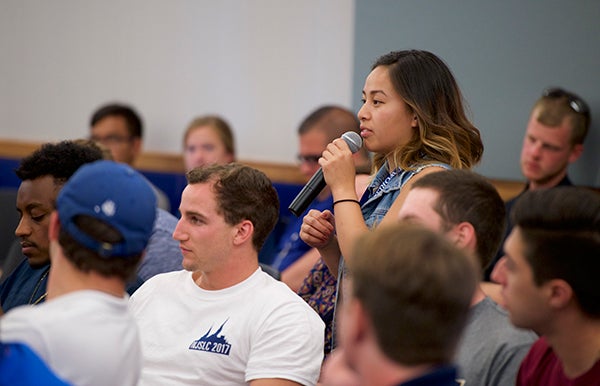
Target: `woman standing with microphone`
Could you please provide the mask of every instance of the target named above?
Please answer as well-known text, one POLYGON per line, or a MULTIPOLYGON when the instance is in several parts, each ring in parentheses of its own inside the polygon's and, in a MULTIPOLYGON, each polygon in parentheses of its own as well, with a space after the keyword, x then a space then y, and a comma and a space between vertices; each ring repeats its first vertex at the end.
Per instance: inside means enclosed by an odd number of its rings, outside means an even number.
POLYGON ((353 243, 361 234, 378 225, 397 221, 397 214, 412 183, 423 175, 451 168, 470 168, 480 161, 483 151, 483 146, 479 131, 467 118, 464 110, 462 94, 450 70, 442 60, 430 52, 418 50, 393 51, 377 59, 365 81, 362 93, 363 105, 357 114, 361 124, 361 134, 365 148, 374 153, 373 168, 375 175, 360 201, 356 195, 354 184, 355 174, 351 151, 344 140, 338 139, 329 144, 319 161, 325 180, 333 193, 333 212, 311 210, 304 218, 300 236, 307 244, 317 248, 333 274, 337 274, 344 266, 344 257, 351 267, 352 261, 353 243))

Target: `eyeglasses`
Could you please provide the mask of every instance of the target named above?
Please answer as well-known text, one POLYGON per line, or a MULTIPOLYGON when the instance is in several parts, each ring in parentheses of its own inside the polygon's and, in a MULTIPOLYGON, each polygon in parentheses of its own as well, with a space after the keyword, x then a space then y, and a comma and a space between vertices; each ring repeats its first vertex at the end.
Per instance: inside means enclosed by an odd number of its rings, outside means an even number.
POLYGON ((546 90, 542 93, 543 97, 554 98, 559 98, 566 97, 569 103, 570 108, 575 112, 584 115, 589 116, 590 112, 588 105, 579 97, 576 95, 560 88, 550 88, 546 90))
POLYGON ((299 155, 301 154, 297 155, 297 161, 300 163, 307 163, 316 164, 321 156, 320 154, 318 155, 299 155))
POLYGON ((110 136, 102 137, 96 137, 92 136, 90 139, 93 141, 100 143, 106 146, 116 145, 119 144, 128 142, 132 140, 134 138, 131 136, 126 136, 128 137, 113 135, 108 135, 110 136))

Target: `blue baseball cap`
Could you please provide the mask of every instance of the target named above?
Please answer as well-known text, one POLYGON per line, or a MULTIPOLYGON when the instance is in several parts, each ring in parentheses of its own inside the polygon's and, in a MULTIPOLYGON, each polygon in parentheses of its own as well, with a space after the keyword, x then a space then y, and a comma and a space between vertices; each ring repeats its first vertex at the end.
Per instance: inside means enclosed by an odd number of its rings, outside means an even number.
POLYGON ((106 258, 129 256, 143 252, 152 233, 156 215, 156 197, 148 181, 139 173, 127 165, 105 160, 101 160, 81 166, 66 183, 59 193, 56 206, 61 226, 66 232, 82 245, 106 258), (75 223, 75 217, 85 215, 101 220, 119 231, 124 238, 120 243, 112 244, 96 240, 81 230, 75 223))

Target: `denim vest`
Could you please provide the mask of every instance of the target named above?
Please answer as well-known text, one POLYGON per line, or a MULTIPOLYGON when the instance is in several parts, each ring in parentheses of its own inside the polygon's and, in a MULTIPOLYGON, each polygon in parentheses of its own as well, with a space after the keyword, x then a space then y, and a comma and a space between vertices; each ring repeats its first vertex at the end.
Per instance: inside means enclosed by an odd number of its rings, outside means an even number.
POLYGON ((385 163, 378 171, 370 185, 367 188, 361 200, 361 209, 366 225, 371 229, 381 222, 400 193, 403 186, 416 174, 428 167, 441 167, 445 169, 451 169, 449 165, 442 163, 434 163, 421 165, 414 170, 407 170, 397 169, 391 173, 388 172, 387 163, 385 163))

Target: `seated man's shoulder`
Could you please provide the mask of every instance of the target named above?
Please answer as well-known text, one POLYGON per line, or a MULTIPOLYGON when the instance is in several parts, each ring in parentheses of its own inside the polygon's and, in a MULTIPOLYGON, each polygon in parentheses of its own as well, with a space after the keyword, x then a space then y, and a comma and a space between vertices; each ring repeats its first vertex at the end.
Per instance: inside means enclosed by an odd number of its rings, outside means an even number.
POLYGON ((179 296, 179 290, 186 284, 187 280, 191 280, 191 273, 182 269, 166 272, 156 273, 144 281, 144 282, 131 296, 131 298, 139 298, 147 295, 151 295, 156 291, 163 296, 171 297, 172 296, 179 296), (164 291, 163 288, 169 288, 169 291, 164 291))
POLYGON ((476 305, 473 311, 470 325, 475 325, 475 330, 483 333, 481 338, 486 340, 487 344, 494 341, 508 349, 517 348, 524 346, 528 348, 534 342, 539 338, 532 330, 517 328, 511 323, 509 317, 508 312, 489 298, 487 298, 476 305))
POLYGON ((182 256, 178 241, 173 239, 172 235, 175 229, 178 219, 173 215, 157 207, 157 215, 152 234, 150 239, 143 259, 138 269, 138 274, 143 280, 147 280, 158 274, 166 272, 177 271, 183 269, 182 264, 182 256))
POLYGON ((287 313, 297 314, 302 314, 306 315, 307 320, 311 321, 314 325, 320 325, 322 322, 318 315, 299 295, 294 292, 283 282, 275 280, 266 273, 263 272, 262 282, 255 293, 256 297, 265 307, 270 309, 280 316, 287 313))
POLYGON ((274 303, 289 302, 300 304, 305 303, 300 296, 299 296, 294 292, 283 282, 275 279, 270 275, 264 271, 260 273, 260 282, 257 287, 258 296, 262 297, 267 301, 274 303))
POLYGON ((26 258, 23 259, 17 266, 10 275, 7 276, 0 284, 0 288, 7 288, 13 286, 15 282, 34 280, 33 272, 35 271, 29 264, 26 258))
POLYGON ((175 228, 179 219, 169 212, 157 207, 155 226, 154 227, 156 232, 156 229, 172 232, 175 228))
POLYGON ((0 286, 0 303, 5 313, 15 307, 22 305, 31 304, 44 293, 49 269, 49 263, 39 268, 32 268, 25 258, 10 275, 4 280, 0 286))
POLYGON ((466 380, 466 384, 477 383, 476 380, 485 380, 490 384, 514 384, 520 364, 537 337, 532 331, 517 329, 511 323, 505 311, 487 297, 485 300, 473 306, 472 313, 464 332, 462 340, 458 348, 457 359, 462 379, 466 380))
POLYGON ((598 361, 585 373, 580 375, 575 379, 568 379, 564 373, 562 363, 543 336, 535 342, 527 355, 522 362, 518 375, 517 385, 554 385, 562 384, 585 385, 597 385, 600 378, 600 361, 598 361))

